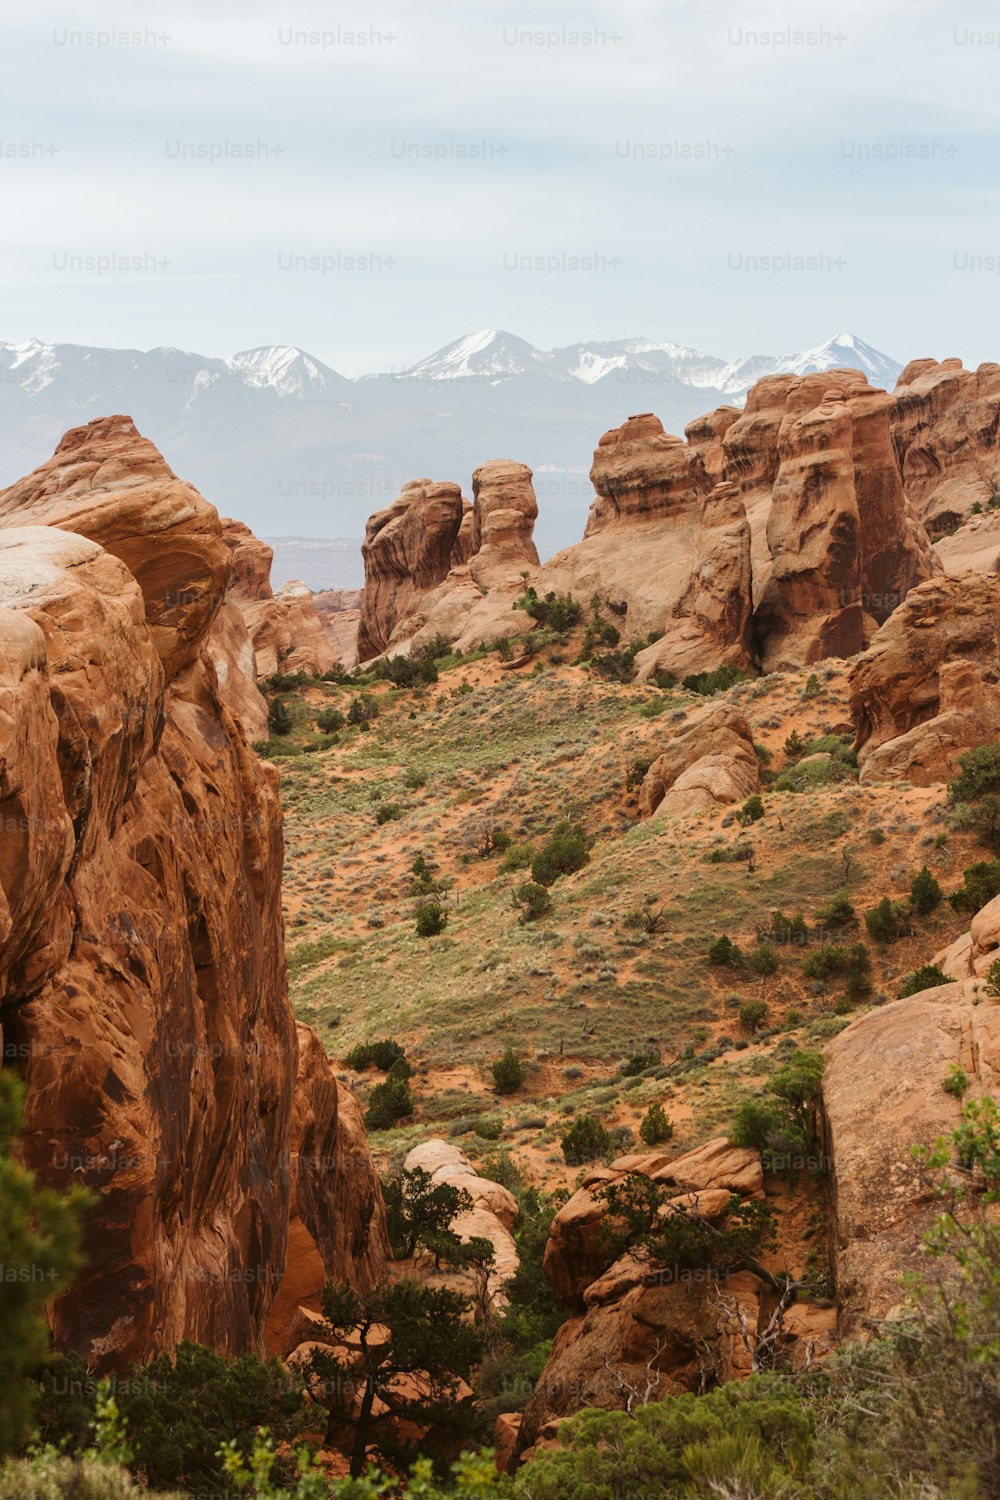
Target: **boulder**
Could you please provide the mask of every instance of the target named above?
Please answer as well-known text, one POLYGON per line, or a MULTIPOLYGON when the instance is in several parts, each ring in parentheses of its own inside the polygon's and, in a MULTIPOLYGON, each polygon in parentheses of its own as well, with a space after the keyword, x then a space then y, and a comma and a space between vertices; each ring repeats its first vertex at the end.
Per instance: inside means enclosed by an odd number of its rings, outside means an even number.
POLYGON ((711 703, 691 715, 672 737, 667 748, 651 765, 644 778, 639 795, 639 816, 678 816, 709 810, 713 805, 740 802, 760 788, 759 766, 749 725, 741 713, 729 703, 711 703))
POLYGON ((365 569, 365 583, 358 634, 358 660, 367 661, 386 651, 399 624, 421 600, 447 578, 464 515, 464 503, 459 485, 421 479, 408 482, 393 505, 374 514, 368 522, 362 553, 365 569))

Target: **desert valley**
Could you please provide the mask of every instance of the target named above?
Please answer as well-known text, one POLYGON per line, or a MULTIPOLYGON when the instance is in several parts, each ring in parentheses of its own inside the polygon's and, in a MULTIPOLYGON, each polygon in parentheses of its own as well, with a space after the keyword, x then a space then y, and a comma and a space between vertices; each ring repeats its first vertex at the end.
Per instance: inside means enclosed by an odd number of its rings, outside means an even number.
POLYGON ((773 1500, 969 1500, 1000 1495, 1000 368, 916 358, 885 391, 853 367, 770 374, 672 435, 656 411, 607 410, 592 436, 592 502, 583 537, 540 562, 535 476, 517 454, 481 455, 469 495, 454 476, 415 477, 367 522, 361 590, 271 584, 272 550, 239 518, 224 518, 123 411, 74 427, 0 498, 0 1500, 369 1496, 773 1500))

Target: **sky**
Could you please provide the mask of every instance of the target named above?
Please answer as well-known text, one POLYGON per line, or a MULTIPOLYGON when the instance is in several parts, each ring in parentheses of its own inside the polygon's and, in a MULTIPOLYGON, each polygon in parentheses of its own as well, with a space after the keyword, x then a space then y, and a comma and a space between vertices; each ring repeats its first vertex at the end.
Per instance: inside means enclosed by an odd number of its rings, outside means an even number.
POLYGON ((622 0, 620 4, 443 0, 327 4, 172 0, 172 4, 53 0, 5 22, 0 68, 0 336, 122 347, 168 345, 221 357, 258 344, 298 344, 346 375, 402 368, 473 328, 504 327, 545 349, 582 340, 642 336, 675 340, 718 355, 794 352, 850 330, 896 358, 961 356, 968 365, 1000 357, 997 123, 1000 106, 1000 14, 994 5, 938 0, 866 0, 780 5, 747 0, 622 0))

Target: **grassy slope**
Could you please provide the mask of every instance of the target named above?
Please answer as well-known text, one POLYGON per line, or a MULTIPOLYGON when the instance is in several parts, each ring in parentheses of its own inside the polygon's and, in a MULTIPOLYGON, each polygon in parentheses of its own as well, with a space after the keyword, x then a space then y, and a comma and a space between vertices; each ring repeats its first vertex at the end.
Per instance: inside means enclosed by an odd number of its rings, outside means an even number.
MULTIPOLYGON (((558 1136, 575 1110, 593 1110, 609 1123, 635 1126, 651 1100, 663 1099, 682 1149, 723 1129, 740 1094, 764 1087, 768 1073, 793 1044, 813 1045, 843 1024, 843 982, 820 985, 802 975, 803 948, 785 948, 778 973, 763 979, 707 963, 709 939, 725 931, 747 951, 771 910, 801 911, 810 923, 827 898, 846 886, 859 916, 885 894, 904 897, 915 870, 927 861, 947 891, 961 883, 961 870, 981 854, 966 836, 950 832, 943 789, 862 788, 853 780, 800 793, 765 791, 766 817, 744 832, 726 809, 682 820, 638 821, 636 797, 623 786, 630 763, 655 755, 677 723, 704 701, 687 692, 594 682, 582 668, 546 664, 539 672, 506 673, 489 657, 455 665, 420 695, 372 688, 383 710, 368 733, 347 730, 333 748, 282 760, 287 846, 286 901, 292 994, 297 1011, 340 1059, 356 1041, 391 1035, 404 1043, 415 1065, 416 1116, 375 1144, 394 1148, 485 1111, 505 1118, 503 1139, 528 1175, 550 1185, 573 1180, 558 1151, 558 1136), (553 910, 538 924, 520 925, 511 892, 525 877, 477 855, 487 828, 501 826, 520 843, 538 841, 562 816, 582 821, 595 840, 588 867, 553 886, 553 910), (410 865, 419 852, 450 882, 448 928, 434 939, 415 934, 410 865), (497 1100, 489 1083, 489 1064, 509 1043, 530 1063, 525 1087, 512 1099, 497 1100), (768 1032, 752 1039, 740 1032, 738 1000, 761 996, 769 1003, 768 1032), (625 920, 648 895, 665 908, 659 931, 647 936, 625 920), (662 1063, 635 1081, 619 1076, 621 1059, 640 1049, 658 1052, 662 1063), (757 866, 706 862, 710 851, 750 841, 757 866), (402 816, 378 825, 379 803, 400 803, 402 816)), ((780 674, 728 690, 780 772, 785 738, 795 728, 805 738, 848 729, 844 670, 820 668, 818 694, 806 695, 806 672, 780 674)), ((916 935, 872 954, 875 1001, 896 996, 903 977, 964 927, 946 904, 917 923, 916 935)), ((284 746, 308 740, 312 711, 327 701, 345 709, 357 689, 323 684, 296 695, 296 730, 284 746)), ((829 936, 836 942, 869 941, 862 925, 829 936)), ((475 1156, 486 1144, 465 1132, 460 1143, 475 1156)), ((362 1093, 379 1075, 355 1079, 362 1093)))

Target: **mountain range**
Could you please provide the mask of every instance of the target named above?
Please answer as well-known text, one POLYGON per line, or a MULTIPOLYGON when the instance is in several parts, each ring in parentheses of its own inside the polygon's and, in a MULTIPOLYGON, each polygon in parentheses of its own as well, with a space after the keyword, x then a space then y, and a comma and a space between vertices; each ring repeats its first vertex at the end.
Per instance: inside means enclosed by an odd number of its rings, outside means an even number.
POLYGON ((902 365, 852 334, 841 334, 814 348, 784 356, 754 355, 728 360, 673 343, 642 338, 584 342, 546 351, 507 331, 488 329, 465 335, 403 370, 347 378, 301 348, 262 346, 222 359, 164 347, 147 351, 106 349, 34 340, 0 344, 0 486, 30 469, 67 429, 108 413, 127 412, 174 466, 220 508, 277 543, 275 582, 298 575, 312 587, 353 587, 362 581, 357 541, 371 512, 391 502, 404 481, 421 475, 459 481, 468 491, 473 469, 487 459, 510 456, 534 468, 541 513, 535 536, 543 556, 579 539, 593 493, 587 475, 597 438, 635 411, 654 410, 670 432, 718 404, 741 404, 754 381, 776 372, 804 373, 847 366, 862 369, 873 384, 892 388, 902 365))

